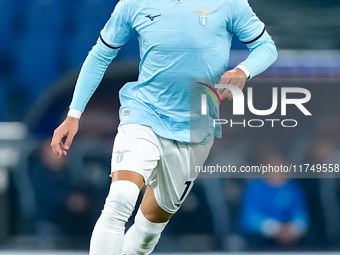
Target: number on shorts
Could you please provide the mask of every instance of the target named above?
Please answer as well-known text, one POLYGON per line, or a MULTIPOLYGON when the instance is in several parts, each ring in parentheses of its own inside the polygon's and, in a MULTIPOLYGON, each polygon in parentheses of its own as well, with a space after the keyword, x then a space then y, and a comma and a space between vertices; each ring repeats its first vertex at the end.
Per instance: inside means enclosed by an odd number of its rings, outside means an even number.
POLYGON ((186 187, 180 199, 180 201, 182 201, 187 193, 191 184, 192 184, 192 181, 186 181, 185 183, 186 187))

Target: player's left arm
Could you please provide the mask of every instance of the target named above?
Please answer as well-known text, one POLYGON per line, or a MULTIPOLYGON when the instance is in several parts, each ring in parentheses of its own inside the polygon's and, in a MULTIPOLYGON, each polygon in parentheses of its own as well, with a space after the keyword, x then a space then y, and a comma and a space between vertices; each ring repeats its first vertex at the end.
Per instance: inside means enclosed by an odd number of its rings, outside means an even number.
MULTIPOLYGON (((233 11, 233 15, 230 30, 247 46, 250 51, 250 53, 246 60, 242 62, 232 70, 228 71, 222 76, 221 83, 224 84, 233 84, 243 90, 247 79, 251 79, 253 77, 266 70, 271 65, 274 63, 278 56, 275 44, 270 36, 267 32, 264 25, 258 18, 252 10, 246 0, 232 0, 233 11)), ((219 92, 222 99, 232 99, 232 95, 230 91, 226 89, 220 89, 219 92)))

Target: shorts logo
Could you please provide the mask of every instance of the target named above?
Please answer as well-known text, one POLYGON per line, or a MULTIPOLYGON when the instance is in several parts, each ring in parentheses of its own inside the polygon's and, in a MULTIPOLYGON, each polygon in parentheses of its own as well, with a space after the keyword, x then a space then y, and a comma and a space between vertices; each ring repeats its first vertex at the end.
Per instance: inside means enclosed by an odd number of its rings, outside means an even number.
POLYGON ((125 152, 131 151, 129 150, 124 150, 122 151, 116 151, 115 153, 117 154, 116 161, 118 163, 120 163, 122 160, 125 152))
POLYGON ((209 9, 204 11, 202 10, 195 9, 192 11, 196 12, 200 14, 199 19, 199 21, 202 26, 206 26, 208 22, 208 14, 213 12, 217 10, 209 9))

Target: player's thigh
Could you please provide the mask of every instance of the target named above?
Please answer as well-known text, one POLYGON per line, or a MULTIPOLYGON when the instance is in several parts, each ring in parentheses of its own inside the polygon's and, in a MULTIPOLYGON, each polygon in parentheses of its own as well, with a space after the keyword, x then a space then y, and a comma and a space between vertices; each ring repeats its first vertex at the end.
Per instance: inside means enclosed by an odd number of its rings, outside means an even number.
POLYGON ((153 190, 155 200, 161 209, 170 214, 174 214, 180 207, 189 193, 197 176, 197 175, 193 170, 195 165, 202 165, 206 159, 212 145, 212 142, 207 144, 196 144, 182 143, 165 139, 161 139, 162 146, 161 147, 161 158, 158 163, 155 170, 151 176, 149 184, 153 190))
POLYGON ((152 222, 157 223, 161 223, 169 221, 173 214, 167 212, 162 209, 158 204, 155 198, 154 192, 152 188, 149 186, 147 186, 142 202, 140 207, 145 218, 152 222))
POLYGON ((128 180, 137 184, 139 188, 143 187, 145 183, 147 184, 154 168, 155 168, 160 157, 159 152, 156 135, 153 132, 150 127, 136 124, 129 124, 125 125, 119 126, 117 134, 114 143, 111 164, 111 171, 112 181, 121 180, 128 180))

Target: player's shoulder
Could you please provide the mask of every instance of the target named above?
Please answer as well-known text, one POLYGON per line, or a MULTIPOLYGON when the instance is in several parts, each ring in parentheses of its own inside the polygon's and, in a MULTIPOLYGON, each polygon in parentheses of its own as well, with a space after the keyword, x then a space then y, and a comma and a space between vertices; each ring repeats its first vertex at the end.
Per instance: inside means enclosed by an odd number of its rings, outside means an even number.
POLYGON ((134 13, 138 13, 139 12, 145 8, 154 6, 160 3, 156 0, 120 0, 130 11, 130 12, 134 13))
POLYGON ((195 0, 121 0, 119 1, 124 3, 141 4, 158 4, 167 3, 175 1, 184 1, 187 3, 185 4, 190 4, 191 2, 196 3, 196 4, 201 2, 208 3, 227 3, 229 4, 235 2, 247 2, 248 4, 248 0, 208 0, 210 1, 202 0, 199 1, 195 0))
POLYGON ((248 0, 212 0, 209 2, 220 4, 223 6, 224 6, 228 7, 229 8, 227 9, 232 8, 232 9, 238 6, 248 5, 248 0))
POLYGON ((233 4, 237 3, 236 4, 240 2, 241 2, 245 3, 244 2, 248 3, 248 0, 211 0, 211 2, 215 2, 218 3, 216 2, 222 3, 233 4))
MULTIPOLYGON (((230 4, 236 0, 208 0, 210 1, 199 0, 201 1, 189 0, 193 3, 199 3, 201 2, 207 4, 211 3, 214 4, 230 4)), ((181 0, 184 1, 188 1, 186 0, 181 0)), ((244 1, 246 0, 242 0, 240 1, 244 1)))
MULTIPOLYGON (((245 5, 249 5, 248 0, 220 0, 222 2, 228 5, 229 6, 233 6, 237 5, 235 6, 241 5, 241 6, 245 5)), ((218 1, 220 1, 218 0, 216 0, 218 1)))
POLYGON ((145 4, 151 1, 147 0, 120 0, 120 2, 122 2, 124 4, 145 4))
POLYGON ((121 5, 121 7, 127 10, 129 11, 127 12, 135 12, 136 10, 138 11, 139 6, 143 6, 142 2, 146 0, 119 0, 119 3, 118 1, 117 5, 121 5))

